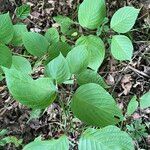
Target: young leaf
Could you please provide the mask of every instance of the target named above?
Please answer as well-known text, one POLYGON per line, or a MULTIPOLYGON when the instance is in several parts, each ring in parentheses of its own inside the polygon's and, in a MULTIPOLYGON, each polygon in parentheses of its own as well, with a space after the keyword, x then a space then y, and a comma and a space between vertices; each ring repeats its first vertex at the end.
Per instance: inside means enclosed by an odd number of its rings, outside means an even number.
POLYGON ((64 16, 59 15, 53 18, 59 25, 60 23, 61 29, 61 31, 63 34, 70 35, 75 31, 72 27, 71 29, 71 25, 75 24, 74 23, 71 19, 65 16, 64 16))
POLYGON ((15 46, 22 46, 23 42, 22 39, 22 35, 24 32, 28 32, 27 31, 26 25, 18 24, 13 26, 14 30, 14 35, 12 41, 11 39, 11 44, 13 44, 15 46))
POLYGON ((26 19, 30 14, 30 5, 26 4, 23 5, 17 8, 16 12, 16 16, 21 19, 26 19))
POLYGON ((94 0, 94 3, 93 0, 84 0, 80 6, 79 5, 78 18, 79 22, 81 26, 89 29, 95 29, 102 24, 104 19, 106 16, 106 8, 105 1, 103 0, 94 0))
POLYGON ((115 59, 123 61, 126 60, 131 60, 133 53, 133 46, 131 40, 127 37, 123 35, 116 35, 114 36, 113 37, 111 43, 111 52, 115 59))
POLYGON ((82 72, 78 75, 77 76, 77 82, 80 86, 81 85, 89 83, 94 83, 98 84, 104 88, 108 88, 108 86, 105 82, 104 80, 98 73, 88 69, 89 70, 86 70, 82 72))
POLYGON ((32 72, 32 68, 30 63, 26 58, 19 56, 13 56, 12 59, 12 64, 11 68, 14 69, 15 69, 23 73, 27 74, 31 74, 32 72))
POLYGON ((9 13, 5 13, 7 14, 1 14, 0 17, 0 43, 8 44, 12 39, 13 37, 14 32, 13 25, 11 21, 11 19, 9 15, 9 13))
POLYGON ((137 101, 136 102, 137 98, 135 95, 130 101, 127 108, 127 115, 129 115, 129 116, 133 114, 134 113, 138 106, 138 102, 137 101))
POLYGON ((125 6, 127 7, 120 8, 113 16, 111 20, 111 28, 115 31, 119 33, 125 33, 132 29, 132 27, 133 27, 138 16, 140 10, 138 9, 133 8, 135 7, 125 6))
POLYGON ((94 83, 88 83, 90 84, 86 84, 79 87, 73 96, 71 106, 71 108, 74 114, 82 121, 90 125, 101 127, 118 123, 121 119, 122 121, 122 115, 121 111, 117 106, 114 99, 113 98, 110 94, 99 85, 94 83))
POLYGON ((59 34, 56 28, 50 28, 50 30, 49 28, 45 34, 46 39, 47 37, 48 42, 52 44, 53 43, 55 43, 59 42, 59 34))
POLYGON ((70 69, 70 71, 73 75, 74 74, 78 73, 87 68, 89 61, 89 54, 85 46, 81 45, 83 46, 78 46, 72 49, 68 54, 66 58, 70 69))
POLYGON ((150 92, 148 92, 144 94, 140 99, 140 107, 143 109, 150 107, 150 92))
POLYGON ((56 88, 52 82, 49 78, 42 78, 35 80, 34 80, 28 75, 23 72, 18 71, 14 69, 11 69, 3 68, 3 70, 6 76, 6 80, 7 86, 10 92, 14 98, 24 105, 34 109, 41 109, 45 108, 51 104, 54 100, 56 96, 56 88))
POLYGON ((43 141, 39 140, 34 141, 26 145, 23 149, 24 150, 42 150, 40 149, 45 150, 69 150, 69 141, 68 139, 65 135, 61 137, 57 140, 47 140, 43 141))
POLYGON ((47 53, 49 47, 49 43, 46 38, 38 33, 30 32, 25 32, 23 35, 22 40, 23 38, 23 42, 25 47, 29 53, 35 56, 36 56, 40 57, 47 53))
POLYGON ((64 42, 56 42, 58 43, 53 43, 49 48, 48 53, 49 51, 49 60, 51 60, 57 57, 57 55, 58 57, 61 52, 62 54, 65 58, 71 49, 71 47, 68 43, 64 42))
POLYGON ((50 62, 48 64, 45 69, 45 72, 48 77, 52 77, 51 78, 56 80, 58 84, 62 83, 70 78, 70 72, 68 64, 66 60, 62 54, 59 55, 59 56, 54 59, 50 62))
POLYGON ((84 45, 86 46, 88 51, 89 51, 90 57, 89 63, 88 67, 89 67, 94 70, 97 71, 100 66, 102 63, 104 59, 105 53, 105 47, 103 42, 100 38, 96 36, 91 35, 89 36, 83 36, 78 39, 76 43, 76 45, 84 45))
POLYGON ((9 68, 11 66, 12 62, 12 55, 10 49, 6 46, 2 44, 0 44, 0 66, 3 66, 9 68))
POLYGON ((100 129, 88 128, 82 135, 79 141, 79 150, 134 150, 134 147, 132 139, 126 132, 120 130, 118 127, 114 126, 107 126, 107 127, 100 129))

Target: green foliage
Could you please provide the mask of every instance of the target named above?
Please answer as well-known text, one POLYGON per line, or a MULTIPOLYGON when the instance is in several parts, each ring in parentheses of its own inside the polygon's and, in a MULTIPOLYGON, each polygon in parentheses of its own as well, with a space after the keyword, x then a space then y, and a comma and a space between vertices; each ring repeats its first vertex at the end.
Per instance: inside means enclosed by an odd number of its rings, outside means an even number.
POLYGON ((106 10, 105 1, 103 0, 95 0, 93 3, 93 0, 84 0, 80 6, 79 8, 78 15, 78 19, 81 26, 89 29, 95 29, 99 27, 103 22, 103 21, 106 16, 106 10))
POLYGON ((72 49, 68 54, 66 58, 70 69, 70 71, 73 75, 74 74, 78 73, 87 68, 89 61, 89 53, 86 48, 86 47, 82 45, 83 46, 78 46, 72 49))
POLYGON ((127 115, 132 115, 138 107, 137 97, 135 95, 130 101, 127 108, 127 115))
POLYGON ((56 96, 56 88, 52 82, 51 79, 47 78, 42 78, 35 80, 34 80, 28 75, 23 72, 13 69, 9 69, 3 68, 4 72, 5 72, 7 85, 8 88, 13 97, 21 103, 29 107, 36 109, 40 109, 44 108, 48 106, 52 103, 56 96))
POLYGON ((13 25, 11 21, 11 19, 9 15, 9 13, 5 13, 7 14, 1 14, 0 17, 0 43, 8 44, 12 39, 13 37, 14 32, 13 25))
POLYGON ((48 50, 49 46, 49 43, 45 37, 38 33, 30 32, 26 32, 24 33, 22 39, 23 37, 23 43, 28 52, 33 55, 36 56, 40 57, 46 54, 48 50))
POLYGON ((136 8, 128 6, 126 7, 120 8, 113 16, 111 20, 111 28, 115 31, 119 33, 125 33, 131 30, 134 25, 137 18, 140 10, 138 9, 134 9, 136 8))
POLYGON ((62 83, 70 78, 70 72, 68 64, 66 60, 62 54, 60 54, 60 55, 48 63, 45 69, 45 72, 46 76, 47 76, 55 80, 57 80, 55 81, 59 84, 62 83))
POLYGON ((150 92, 148 92, 144 94, 140 99, 140 106, 142 109, 150 107, 150 92))
POLYGON ((25 4, 23 5, 22 5, 16 9, 16 16, 21 19, 26 19, 30 14, 30 5, 26 4, 25 4))
POLYGON ((108 86, 105 82, 104 80, 98 73, 88 69, 82 72, 78 75, 77 76, 77 82, 80 86, 81 85, 89 83, 94 83, 98 84, 104 88, 108 88, 108 86))
POLYGON ((86 123, 90 125, 101 127, 118 123, 122 118, 122 114, 120 110, 117 106, 112 96, 105 90, 99 85, 94 83, 88 83, 90 84, 85 84, 79 87, 73 96, 72 101, 71 107, 73 112, 75 115, 77 117, 86 123))
POLYGON ((60 137, 58 140, 48 140, 46 141, 36 140, 30 143, 23 148, 23 150, 42 150, 40 149, 45 150, 59 150, 57 149, 62 150, 69 150, 69 141, 67 137, 65 136, 60 137))
POLYGON ((116 35, 114 36, 113 37, 111 43, 111 52, 114 57, 118 60, 122 60, 120 61, 127 60, 131 60, 133 53, 133 46, 131 40, 127 37, 123 35, 116 35))
POLYGON ((76 45, 85 45, 89 53, 90 57, 89 63, 88 67, 89 67, 94 70, 97 71, 100 66, 102 63, 104 59, 105 53, 105 47, 103 42, 100 38, 96 36, 91 35, 89 36, 83 36, 78 39, 76 43, 76 45))
POLYGON ((9 68, 11 66, 12 62, 12 55, 10 49, 6 46, 2 44, 0 44, 0 66, 8 67, 9 68))

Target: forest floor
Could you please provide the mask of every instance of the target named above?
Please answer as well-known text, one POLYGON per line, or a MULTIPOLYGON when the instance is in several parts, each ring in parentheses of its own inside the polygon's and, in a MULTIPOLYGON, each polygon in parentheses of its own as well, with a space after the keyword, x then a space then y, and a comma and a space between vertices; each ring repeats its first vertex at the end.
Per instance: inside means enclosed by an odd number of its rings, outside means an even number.
MULTIPOLYGON (((111 87, 109 91, 117 100, 119 106, 124 112, 132 96, 136 95, 138 97, 150 90, 150 29, 146 26, 150 25, 150 0, 140 0, 106 0, 108 13, 108 18, 110 18, 118 8, 127 5, 132 5, 137 8, 142 8, 135 26, 129 34, 134 44, 134 55, 131 62, 124 62, 120 63, 111 57, 107 58, 99 69, 99 74, 103 76, 105 80, 111 87)), ((60 99, 55 100, 53 104, 43 112, 40 118, 36 119, 31 119, 29 122, 30 114, 30 109, 20 104, 12 98, 8 91, 4 79, 0 84, 0 130, 5 129, 8 131, 7 135, 16 137, 19 139, 23 139, 23 144, 26 144, 33 140, 40 135, 45 139, 56 138, 65 133, 69 136, 69 140, 73 143, 73 150, 76 150, 76 144, 81 133, 85 130, 86 126, 73 116, 69 106, 70 100, 69 93, 76 88, 71 85, 66 87, 59 87, 62 92, 66 89, 66 94, 60 94, 60 99), (63 103, 65 105, 61 107, 63 103)), ((49 28, 57 25, 53 19, 54 16, 58 15, 65 15, 76 21, 77 17, 77 9, 82 0, 28 0, 8 1, 3 5, 3 0, 0 0, 0 12, 5 12, 10 11, 12 16, 17 6, 27 2, 31 7, 31 16, 23 21, 27 26, 29 30, 44 33, 49 28)), ((138 109, 124 124, 123 126, 130 125, 136 126, 134 132, 141 132, 140 138, 135 133, 128 131, 132 135, 135 140, 136 149, 150 149, 150 109, 142 110, 138 109), (142 129, 144 125, 144 132, 142 129), (147 132, 146 136, 143 135, 147 132)), ((5 150, 14 150, 21 149, 21 147, 16 148, 13 144, 7 144, 6 146, 0 149, 5 150)), ((40 65, 33 76, 37 78, 42 75, 42 68, 40 65)), ((15 49, 14 53, 21 53, 21 49, 15 49)), ((109 47, 107 47, 106 51, 109 51, 109 47)))

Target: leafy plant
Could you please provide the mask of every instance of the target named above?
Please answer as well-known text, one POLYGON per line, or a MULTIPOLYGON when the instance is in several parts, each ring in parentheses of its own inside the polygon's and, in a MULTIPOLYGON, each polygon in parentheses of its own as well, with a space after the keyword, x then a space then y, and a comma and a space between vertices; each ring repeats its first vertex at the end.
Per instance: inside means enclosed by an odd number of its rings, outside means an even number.
MULTIPOLYGON (((131 138, 125 133, 121 131, 115 126, 107 126, 117 124, 123 120, 123 115, 115 100, 105 89, 109 88, 102 77, 97 73, 105 58, 105 43, 102 41, 108 41, 110 37, 111 39, 110 49, 113 57, 120 61, 126 61, 131 60, 133 52, 133 46, 130 38, 119 33, 128 33, 133 26, 138 16, 139 10, 129 6, 121 8, 114 14, 110 22, 111 29, 108 28, 108 20, 106 14, 106 6, 104 0, 84 0, 79 7, 78 14, 78 23, 65 16, 57 16, 53 19, 61 26, 61 38, 56 28, 52 28, 48 29, 44 36, 38 33, 32 32, 28 32, 25 25, 21 24, 13 25, 10 18, 9 13, 3 14, 0 15, 0 59, 1 75, 4 72, 6 80, 7 86, 12 96, 22 104, 27 106, 33 109, 33 111, 44 109, 53 103, 59 92, 58 90, 58 86, 69 81, 76 83, 80 86, 72 96, 71 105, 71 109, 77 118, 89 125, 100 127, 106 127, 103 129, 88 129, 82 136, 79 142, 79 149, 99 149, 133 149, 131 138), (32 70, 33 70, 28 60, 20 56, 11 55, 10 45, 17 46, 24 46, 26 53, 34 56, 44 67, 44 77, 34 80, 31 76, 32 70), (102 39, 97 35, 110 30, 114 33, 107 39, 102 39), (76 40, 75 44, 71 45, 67 43, 69 37, 71 42, 71 40, 76 40), (77 30, 74 26, 80 26, 83 30, 83 32, 77 30), (95 35, 84 33, 84 31, 91 32, 92 29, 95 35), (114 34, 118 31, 119 35, 114 34)), ((56 145, 61 147, 58 149, 68 149, 68 141, 65 135, 56 141, 36 141, 26 146, 24 149, 35 149, 43 147, 48 149, 49 146, 56 150, 56 145)), ((24 5, 16 9, 17 18, 24 19, 29 15, 30 9, 28 5, 24 5)), ((133 99, 128 108, 128 115, 132 114, 136 108, 132 109, 132 105, 138 105, 133 99)), ((149 96, 141 97, 141 106, 145 108, 144 98, 149 96)))

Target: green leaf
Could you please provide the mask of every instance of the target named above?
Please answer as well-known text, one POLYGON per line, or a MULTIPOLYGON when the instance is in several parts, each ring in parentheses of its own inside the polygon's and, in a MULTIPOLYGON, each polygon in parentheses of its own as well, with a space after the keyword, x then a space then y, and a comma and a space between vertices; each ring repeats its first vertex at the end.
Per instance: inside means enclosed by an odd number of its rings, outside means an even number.
POLYGON ((9 90, 13 97, 21 103, 31 108, 36 109, 41 109, 45 108, 51 104, 54 100, 56 96, 56 88, 52 82, 49 78, 42 78, 35 80, 34 80, 28 75, 14 69, 11 69, 3 68, 3 70, 6 76, 6 80, 7 86, 9 90))
POLYGON ((67 35, 71 35, 75 30, 72 28, 70 27, 75 23, 68 17, 59 15, 53 18, 59 25, 60 23, 61 29, 61 31, 62 33, 67 35))
POLYGON ((127 115, 129 115, 129 116, 133 114, 136 110, 138 107, 137 97, 135 95, 130 101, 127 108, 127 115))
POLYGON ((55 43, 59 42, 59 34, 56 28, 50 28, 50 30, 49 28, 45 34, 46 39, 47 37, 48 42, 52 44, 53 43, 55 43))
POLYGON ((10 49, 6 46, 2 44, 0 44, 0 66, 8 67, 9 68, 11 66, 12 62, 12 55, 10 49))
POLYGON ((115 31, 119 33, 125 33, 132 29, 132 28, 134 25, 139 13, 140 9, 135 9, 134 7, 126 6, 127 7, 120 8, 113 16, 111 20, 111 28, 115 31))
POLYGON ((22 36, 24 32, 28 32, 27 31, 26 25, 18 24, 17 24, 13 26, 14 30, 14 35, 12 41, 11 39, 11 44, 13 44, 15 46, 22 46, 23 42, 22 40, 22 36))
POLYGON ((121 111, 117 106, 114 99, 113 98, 110 94, 99 85, 94 83, 88 83, 90 84, 86 84, 79 87, 73 96, 71 106, 72 110, 76 117, 77 117, 82 121, 90 125, 101 127, 118 123, 121 119, 122 121, 122 115, 121 111))
POLYGON ((106 8, 105 1, 103 0, 94 0, 94 3, 93 0, 84 0, 80 6, 79 5, 78 18, 79 22, 81 26, 89 29, 95 29, 102 24, 104 19, 106 16, 106 8))
POLYGON ((23 42, 25 47, 29 53, 35 56, 41 57, 41 56, 45 55, 48 50, 49 46, 49 43, 46 38, 38 33, 30 32, 25 32, 23 35, 23 42))
POLYGON ((148 92, 144 94, 140 99, 140 107, 143 109, 150 107, 150 92, 148 92))
POLYGON ((66 58, 70 69, 70 71, 73 75, 74 74, 78 73, 87 68, 89 61, 89 54, 85 46, 81 45, 83 46, 78 46, 72 49, 68 54, 66 58))
POLYGON ((115 59, 123 61, 126 60, 131 60, 133 53, 133 46, 131 40, 127 37, 123 35, 116 35, 114 36, 113 37, 111 43, 111 52, 115 59))
POLYGON ((57 57, 57 55, 58 57, 61 52, 62 54, 65 58, 71 49, 71 47, 68 43, 64 42, 66 43, 62 42, 56 42, 58 43, 53 43, 49 48, 48 53, 49 51, 49 60, 51 60, 57 57))
POLYGON ((76 45, 85 45, 90 54, 90 58, 88 67, 89 67, 94 70, 97 71, 100 66, 102 63, 104 59, 105 55, 105 47, 103 42, 100 38, 96 36, 91 35, 89 36, 83 36, 78 39, 76 43, 76 45))
POLYGON ((13 25, 11 21, 11 19, 9 15, 9 13, 5 13, 7 14, 1 14, 0 17, 0 43, 8 44, 12 39, 13 37, 14 32, 13 25))
POLYGON ((23 5, 17 8, 16 13, 17 17, 21 19, 26 19, 30 14, 30 5, 26 4, 23 5))
POLYGON ((65 136, 64 136, 60 137, 60 138, 56 140, 52 139, 54 140, 49 140, 41 141, 37 140, 30 143, 23 148, 23 150, 42 150, 40 149, 45 150, 69 150, 69 141, 67 137, 65 136))
POLYGON ((107 126, 107 127, 100 129, 88 128, 82 135, 79 141, 79 150, 134 150, 134 147, 133 142, 130 136, 125 132, 120 130, 118 127, 114 126, 107 126))
POLYGON ((88 69, 89 70, 86 70, 82 72, 78 75, 77 76, 77 82, 80 86, 81 85, 89 83, 94 83, 98 84, 104 88, 108 88, 108 86, 105 82, 103 78, 97 73, 93 71, 88 69))
POLYGON ((26 58, 19 56, 13 56, 12 59, 12 64, 11 68, 14 69, 15 69, 23 73, 27 74, 31 74, 32 72, 32 68, 30 63, 26 58))
POLYGON ((59 56, 54 59, 50 62, 48 64, 45 69, 45 72, 47 76, 52 78, 52 79, 56 80, 58 84, 63 83, 63 82, 68 80, 69 79, 71 75, 70 76, 70 72, 68 64, 66 60, 62 54, 59 55, 59 56))

